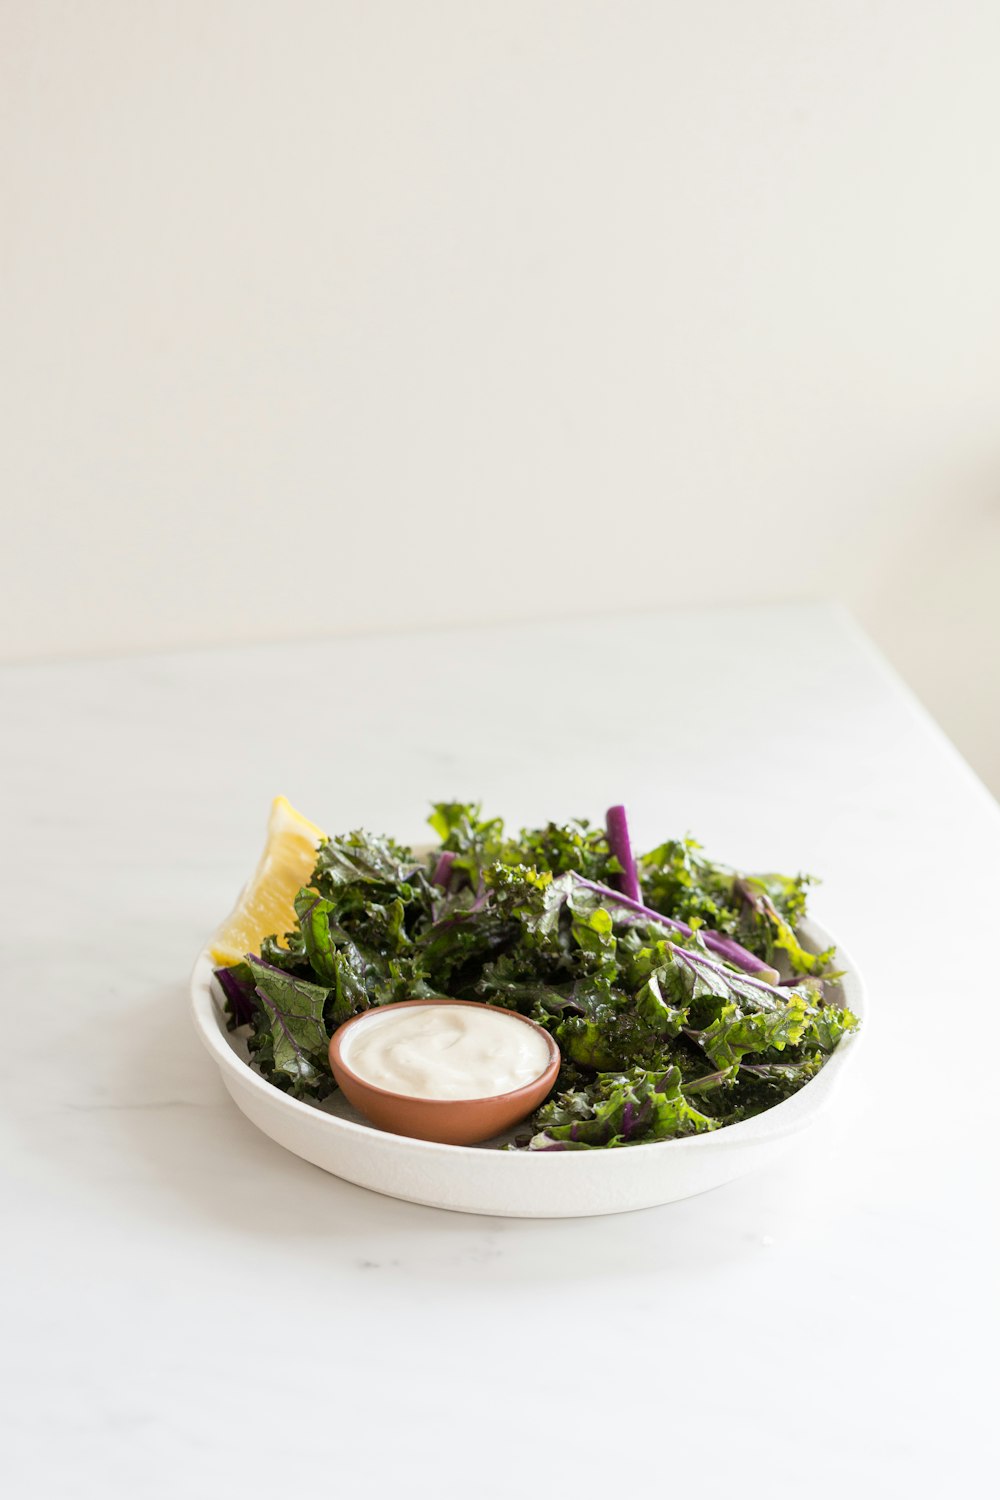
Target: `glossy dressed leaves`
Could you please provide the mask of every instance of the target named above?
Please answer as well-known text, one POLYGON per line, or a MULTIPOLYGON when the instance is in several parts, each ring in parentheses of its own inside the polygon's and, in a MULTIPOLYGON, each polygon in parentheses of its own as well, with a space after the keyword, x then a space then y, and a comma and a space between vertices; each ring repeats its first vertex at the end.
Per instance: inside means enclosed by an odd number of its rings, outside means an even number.
POLYGON ((666 842, 638 860, 643 905, 628 911, 614 897, 612 884, 621 872, 602 831, 581 820, 507 834, 500 819, 484 817, 477 804, 437 803, 430 820, 442 843, 424 860, 390 839, 356 832, 321 843, 310 882, 296 895, 294 929, 271 937, 222 977, 233 1024, 247 1024, 253 1061, 276 1085, 304 1098, 321 1099, 335 1087, 326 1056, 331 1033, 352 1015, 393 1001, 442 995, 484 1001, 530 1016, 555 1035, 564 1062, 553 1093, 518 1142, 520 1148, 543 1151, 615 1148, 720 1128, 772 1106, 808 1082, 856 1019, 833 1002, 834 955, 807 953, 795 929, 805 912, 807 877, 751 876, 709 861, 692 839, 666 842))

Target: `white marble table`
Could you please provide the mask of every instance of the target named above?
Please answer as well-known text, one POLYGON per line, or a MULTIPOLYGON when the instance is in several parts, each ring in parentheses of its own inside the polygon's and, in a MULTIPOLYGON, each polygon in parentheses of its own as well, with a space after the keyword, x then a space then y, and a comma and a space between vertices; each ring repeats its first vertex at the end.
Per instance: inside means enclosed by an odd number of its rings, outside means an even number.
POLYGON ((16 1499, 306 1495, 477 1497, 651 1493, 705 1496, 980 1495, 995 1421, 997 1080, 997 966, 975 958, 997 927, 1000 827, 997 805, 842 614, 792 606, 192 653, 7 669, 2 675, 3 901, 3 1373, 1 1461, 16 1499), (234 1109, 189 1026, 185 981, 194 954, 252 865, 276 790, 333 830, 365 823, 417 840, 429 798, 477 795, 516 823, 628 804, 640 842, 689 828, 724 859, 822 873, 813 909, 852 949, 869 982, 872 1020, 834 1116, 773 1169, 696 1200, 615 1219, 529 1222, 475 1219, 386 1200, 322 1174, 261 1137, 234 1109))

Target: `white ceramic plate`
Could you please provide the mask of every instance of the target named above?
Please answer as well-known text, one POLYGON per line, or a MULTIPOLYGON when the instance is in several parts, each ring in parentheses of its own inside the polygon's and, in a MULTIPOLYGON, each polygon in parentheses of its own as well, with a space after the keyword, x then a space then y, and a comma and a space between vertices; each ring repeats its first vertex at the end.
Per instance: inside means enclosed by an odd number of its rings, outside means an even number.
MULTIPOLYGON (((829 1101, 857 1043, 859 1032, 844 1038, 822 1070, 796 1094, 754 1118, 707 1134, 607 1151, 551 1153, 508 1152, 492 1146, 457 1147, 406 1138, 378 1130, 353 1111, 339 1093, 319 1107, 296 1100, 267 1082, 249 1066, 244 1040, 227 1031, 211 959, 206 951, 195 964, 191 984, 194 1019, 199 1035, 219 1067, 226 1088, 241 1111, 268 1136, 296 1155, 348 1181, 396 1198, 463 1212, 519 1217, 569 1217, 615 1213, 666 1203, 712 1189, 762 1165, 808 1127, 829 1101)), ((863 985, 856 969, 838 943, 837 962, 844 969, 839 1000, 864 1020, 863 985)), ((806 947, 818 952, 834 944, 834 939, 813 921, 805 921, 799 930, 806 947)))

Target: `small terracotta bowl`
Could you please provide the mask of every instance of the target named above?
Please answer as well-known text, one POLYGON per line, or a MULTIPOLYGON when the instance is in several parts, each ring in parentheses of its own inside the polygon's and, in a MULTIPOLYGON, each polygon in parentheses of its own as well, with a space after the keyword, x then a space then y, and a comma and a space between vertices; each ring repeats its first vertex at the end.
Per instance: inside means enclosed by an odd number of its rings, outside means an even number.
POLYGON ((513 1127, 536 1109, 554 1086, 561 1062, 559 1048, 548 1032, 531 1020, 514 1012, 505 1012, 516 1023, 530 1026, 544 1037, 551 1057, 543 1073, 530 1083, 503 1094, 464 1100, 419 1098, 382 1089, 360 1078, 343 1061, 343 1045, 352 1028, 365 1023, 372 1015, 413 1006, 462 1005, 496 1012, 500 1007, 439 997, 399 1002, 361 1013, 337 1028, 329 1044, 329 1059, 336 1081, 351 1104, 382 1129, 393 1133, 446 1144, 469 1145, 487 1140, 513 1127))

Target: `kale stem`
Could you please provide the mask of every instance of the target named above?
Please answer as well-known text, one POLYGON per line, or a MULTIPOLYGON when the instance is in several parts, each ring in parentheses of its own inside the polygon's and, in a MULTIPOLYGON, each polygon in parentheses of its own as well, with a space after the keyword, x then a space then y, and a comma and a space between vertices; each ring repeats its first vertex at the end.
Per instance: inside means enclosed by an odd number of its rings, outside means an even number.
POLYGON ((606 826, 609 851, 622 867, 622 873, 617 877, 622 893, 628 898, 636 902, 641 902, 641 890, 639 882, 636 863, 632 850, 625 805, 614 805, 606 811, 606 826))
MULTIPOLYGON (((756 975, 770 990, 779 978, 778 972, 734 940, 709 929, 699 929, 699 934, 708 949, 748 975, 756 975)), ((693 930, 687 923, 666 916, 630 897, 581 876, 575 876, 579 884, 641 916, 674 931, 690 936, 693 930)))

